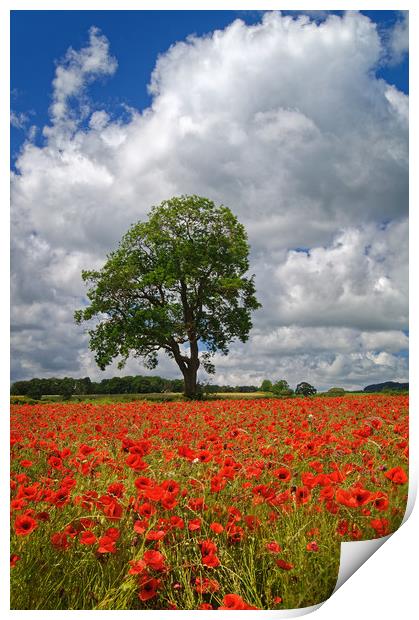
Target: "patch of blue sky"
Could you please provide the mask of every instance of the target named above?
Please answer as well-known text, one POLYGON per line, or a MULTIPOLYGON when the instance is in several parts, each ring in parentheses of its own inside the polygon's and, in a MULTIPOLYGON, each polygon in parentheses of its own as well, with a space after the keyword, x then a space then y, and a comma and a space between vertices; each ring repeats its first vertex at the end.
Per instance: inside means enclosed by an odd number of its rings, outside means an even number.
POLYGON ((294 247, 296 248, 292 248, 292 251, 300 253, 304 253, 310 256, 310 248, 302 247, 294 247))
MULTIPOLYGON (((142 111, 151 104, 151 97, 147 89, 157 58, 176 42, 184 40, 190 35, 204 36, 218 29, 223 29, 238 17, 248 24, 258 23, 262 18, 264 11, 151 11, 76 11, 28 11, 20 10, 11 12, 11 107, 14 112, 26 119, 22 127, 11 127, 11 156, 14 161, 27 137, 30 126, 34 125, 40 128, 49 124, 48 110, 51 103, 51 84, 54 77, 56 62, 63 58, 68 48, 79 49, 85 45, 89 28, 93 25, 99 28, 109 40, 111 53, 118 61, 118 69, 112 77, 92 83, 89 88, 89 96, 95 109, 103 109, 113 118, 118 118, 122 123, 130 120, 127 106, 142 111), (42 45, 39 41, 48 41, 48 45, 42 45)), ((378 67, 375 74, 404 92, 408 93, 408 58, 406 54, 398 65, 383 65, 378 67)), ((361 11, 375 22, 380 33, 385 36, 401 17, 399 11, 361 11)), ((33 138, 34 144, 43 145, 44 139, 39 130, 33 138)), ((309 15, 318 21, 327 17, 327 11, 309 15)), ((338 15, 342 11, 332 11, 338 15)))

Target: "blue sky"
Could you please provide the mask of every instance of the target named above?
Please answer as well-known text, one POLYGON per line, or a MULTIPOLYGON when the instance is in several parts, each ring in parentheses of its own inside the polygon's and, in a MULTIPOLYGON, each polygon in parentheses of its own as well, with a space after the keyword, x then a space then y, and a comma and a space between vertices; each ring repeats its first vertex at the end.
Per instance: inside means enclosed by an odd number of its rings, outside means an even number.
MULTIPOLYGON (((87 32, 92 25, 99 27, 112 43, 112 50, 118 60, 118 71, 112 79, 92 86, 90 93, 93 98, 100 97, 101 103, 106 105, 107 109, 119 115, 123 112, 121 103, 142 109, 148 106, 150 102, 147 86, 158 55, 168 49, 173 43, 184 39, 191 34, 203 35, 226 26, 238 17, 251 24, 261 18, 257 12, 212 11, 13 11, 11 21, 11 78, 12 100, 12 108, 18 112, 35 111, 31 121, 43 125, 49 121, 47 113, 50 100, 50 86, 54 75, 55 61, 63 56, 68 47, 80 48, 85 41, 87 32)), ((12 127, 12 151, 15 155, 22 142, 22 132, 12 127)))
MULTIPOLYGON (((248 343, 233 343, 228 356, 215 355, 215 383, 257 385, 263 378, 285 378, 292 386, 304 380, 322 389, 338 385, 351 389, 386 380, 408 380, 408 14, 400 11, 328 12, 289 13, 245 11, 13 11, 11 18, 11 48, 12 380, 43 376, 89 376, 94 380, 122 373, 114 365, 100 373, 90 352, 86 332, 74 324, 73 311, 86 303, 86 290, 81 278, 82 269, 99 268, 131 224, 146 217, 151 206, 178 194, 199 194, 230 207, 247 229, 251 249, 250 264, 262 308, 256 312, 248 343), (154 70, 153 93, 146 90, 154 70)), ((177 378, 180 370, 162 354, 156 373, 177 378)), ((130 359, 124 374, 147 374, 139 360, 130 359)))
MULTIPOLYGON (((93 25, 101 29, 111 42, 113 52, 118 60, 118 70, 112 78, 93 84, 90 90, 90 97, 99 99, 109 112, 119 116, 124 114, 122 103, 142 110, 149 105, 151 100, 146 88, 158 55, 178 41, 184 40, 190 34, 201 36, 218 29, 223 29, 237 17, 249 24, 260 21, 262 12, 254 11, 87 11, 11 11, 11 107, 14 111, 28 115, 28 125, 36 124, 41 127, 48 123, 48 110, 51 94, 51 84, 54 74, 56 61, 63 57, 68 47, 79 48, 85 42, 87 30, 93 25)), ((408 91, 408 55, 396 66, 378 66, 375 73, 407 94, 408 91)), ((381 32, 388 32, 400 18, 399 11, 361 11, 375 22, 381 32)), ((16 157, 25 137, 22 130, 11 126, 11 147, 12 159, 16 157)), ((333 12, 341 15, 342 10, 333 12)), ((42 140, 40 135, 36 141, 42 140)))

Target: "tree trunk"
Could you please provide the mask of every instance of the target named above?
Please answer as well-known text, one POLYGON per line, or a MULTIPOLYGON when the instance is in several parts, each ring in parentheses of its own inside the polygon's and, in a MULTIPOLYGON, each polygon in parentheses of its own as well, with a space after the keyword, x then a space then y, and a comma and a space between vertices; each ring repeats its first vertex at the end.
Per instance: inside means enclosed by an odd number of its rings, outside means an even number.
POLYGON ((196 398, 198 393, 197 390, 197 368, 191 365, 183 370, 184 382, 184 392, 186 397, 191 398, 196 398))
POLYGON ((197 372, 200 365, 198 345, 198 338, 196 332, 194 314, 188 303, 187 292, 187 287, 185 282, 181 281, 181 290, 180 290, 183 309, 184 320, 186 333, 188 337, 190 349, 190 357, 183 356, 180 351, 178 343, 172 343, 172 350, 176 361, 183 374, 184 380, 184 393, 187 398, 197 398, 198 394, 197 385, 197 372))
POLYGON ((200 363, 198 355, 198 346, 191 346, 191 357, 189 358, 181 354, 178 343, 172 342, 171 350, 175 360, 181 370, 184 380, 184 395, 190 398, 196 398, 198 394, 197 387, 197 373, 200 363))

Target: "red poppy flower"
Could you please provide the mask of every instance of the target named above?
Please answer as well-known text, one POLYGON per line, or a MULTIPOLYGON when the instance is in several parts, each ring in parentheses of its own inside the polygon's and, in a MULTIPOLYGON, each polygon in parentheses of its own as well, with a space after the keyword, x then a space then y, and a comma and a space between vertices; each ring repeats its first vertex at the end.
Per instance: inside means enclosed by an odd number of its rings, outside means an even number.
POLYGON ((280 480, 280 481, 285 482, 289 481, 291 478, 291 473, 289 469, 285 467, 280 467, 272 472, 274 476, 280 480))
POLYGON ((180 489, 179 485, 176 481, 169 479, 170 480, 166 480, 160 485, 162 489, 168 493, 175 495, 177 495, 178 494, 180 489))
POLYGON ((63 464, 61 458, 56 456, 50 456, 47 462, 53 468, 58 470, 62 469, 63 464))
POLYGON ((273 541, 266 544, 266 549, 272 553, 280 553, 282 550, 281 546, 277 543, 273 541))
POLYGON ((99 539, 98 553, 115 553, 117 549, 116 548, 116 541, 111 538, 112 537, 107 536, 104 536, 99 539))
POLYGON ((388 496, 384 493, 378 492, 374 494, 374 496, 373 503, 375 508, 376 508, 380 511, 386 511, 389 507, 389 501, 388 496))
POLYGON ((39 485, 37 484, 33 484, 35 485, 27 486, 28 487, 21 486, 19 487, 18 492, 16 498, 17 499, 35 500, 38 494, 39 489, 39 485))
POLYGON ((207 555, 211 553, 216 553, 217 551, 217 546, 213 541, 209 540, 205 540, 201 542, 200 541, 200 546, 201 554, 203 555, 207 555))
POLYGON ((139 506, 137 510, 140 515, 148 519, 149 518, 156 512, 156 510, 152 505, 151 503, 147 502, 139 506))
POLYGON ((143 493, 144 497, 153 501, 153 502, 157 502, 162 498, 165 493, 164 489, 158 486, 153 486, 155 487, 150 487, 144 490, 143 493))
POLYGON ((233 522, 238 522, 241 520, 242 516, 241 512, 239 511, 237 507, 233 506, 229 506, 231 507, 228 507, 227 511, 229 515, 228 520, 230 524, 235 523, 233 522))
POLYGON ((16 554, 12 554, 10 557, 10 566, 12 569, 21 558, 20 556, 16 554))
POLYGON ((258 608, 251 606, 242 599, 243 598, 236 594, 227 594, 223 599, 223 605, 217 609, 224 610, 249 610, 253 609, 254 610, 258 608))
POLYGON ((356 508, 358 505, 356 498, 353 495, 351 490, 347 490, 339 488, 336 491, 335 499, 337 503, 352 508, 350 507, 356 508))
POLYGON ((315 552, 319 551, 319 547, 316 541, 312 541, 308 543, 306 547, 307 551, 314 552, 315 552))
POLYGON ((328 500, 333 499, 335 494, 335 490, 332 486, 328 485, 323 487, 320 491, 320 498, 323 500, 328 500))
POLYGON ((174 515, 170 517, 170 523, 171 527, 179 529, 184 529, 184 520, 181 518, 175 515, 174 515))
POLYGON ((244 515, 244 520, 247 526, 250 531, 254 531, 259 527, 260 527, 261 523, 260 519, 253 515, 246 515, 245 517, 244 515))
POLYGON ((356 488, 356 487, 352 489, 352 494, 356 501, 357 505, 358 506, 362 506, 371 501, 373 494, 369 491, 360 487, 356 488))
POLYGON ((218 567, 221 563, 219 559, 215 553, 211 553, 202 557, 202 564, 209 567, 214 568, 218 567))
POLYGON ((146 568, 146 564, 143 560, 139 559, 141 560, 133 560, 129 561, 130 566, 131 564, 131 569, 127 572, 130 574, 141 574, 146 568))
POLYGON ((387 535, 389 532, 389 520, 385 518, 381 518, 379 519, 371 519, 370 522, 371 527, 374 529, 378 537, 382 537, 387 535))
POLYGON ((165 537, 166 533, 164 530, 150 530, 146 535, 145 539, 148 541, 157 541, 161 540, 165 537))
POLYGON ((104 533, 104 535, 110 538, 115 541, 117 541, 120 537, 121 533, 119 529, 115 527, 109 527, 104 533))
POLYGON ((74 502, 81 505, 84 510, 91 510, 96 505, 96 501, 98 497, 98 493, 95 491, 86 491, 83 495, 75 497, 74 502))
POLYGON ((102 511, 106 517, 110 520, 119 520, 122 516, 123 512, 123 508, 121 504, 113 497, 109 495, 102 495, 97 501, 97 505, 102 511))
POLYGON ((344 536, 347 533, 348 529, 348 523, 346 519, 340 521, 337 527, 337 532, 340 536, 344 536))
POLYGON ((30 468, 33 464, 33 462, 29 460, 25 459, 24 459, 20 461, 20 465, 25 468, 30 468))
POLYGON ((144 470, 148 468, 148 463, 144 462, 140 454, 131 454, 126 458, 126 463, 129 467, 135 471, 139 471, 144 470))
POLYGON ((272 499, 270 503, 273 505, 280 506, 284 504, 289 501, 291 497, 291 493, 289 489, 276 495, 273 500, 272 499))
POLYGON ((201 450, 203 451, 199 452, 197 457, 200 462, 205 463, 210 462, 212 459, 213 458, 211 454, 208 450, 201 450))
POLYGON ((143 580, 141 581, 140 586, 139 599, 144 602, 151 599, 155 597, 158 589, 160 585, 160 580, 155 578, 151 578, 145 575, 143 580))
POLYGON ((210 528, 214 533, 219 534, 223 532, 224 531, 224 527, 219 523, 217 522, 213 522, 212 524, 211 522, 210 528))
POLYGON ((57 532, 57 533, 52 534, 50 539, 52 544, 55 549, 60 550, 65 550, 71 547, 71 543, 68 541, 67 534, 64 532, 57 532))
POLYGON ((10 501, 10 507, 12 511, 17 511, 22 510, 26 505, 27 507, 27 502, 23 499, 15 499, 10 501))
POLYGON ((224 489, 227 483, 226 479, 219 475, 217 476, 213 476, 211 479, 210 488, 212 493, 217 493, 224 489))
POLYGON ((148 528, 149 527, 149 523, 147 519, 144 519, 140 520, 136 520, 134 524, 134 531, 139 534, 143 534, 148 528))
POLYGON ((387 478, 394 484, 404 484, 407 482, 408 478, 407 474, 405 472, 402 468, 398 466, 391 469, 384 474, 386 478, 387 478))
POLYGON ((177 506, 178 502, 175 495, 170 493, 164 493, 160 500, 161 505, 164 509, 168 510, 172 510, 177 506))
POLYGON ((56 507, 61 508, 66 505, 70 502, 70 493, 68 489, 64 488, 60 488, 56 493, 54 493, 51 499, 51 503, 53 503, 56 507))
POLYGON ((201 527, 201 519, 197 518, 190 520, 188 524, 188 529, 191 531, 195 531, 200 529, 201 527))
POLYGON ((93 519, 87 518, 81 518, 79 522, 82 530, 88 530, 93 527, 97 524, 93 519))
POLYGON ((22 514, 24 515, 20 515, 16 518, 14 523, 15 533, 20 536, 24 536, 29 534, 34 531, 37 527, 37 521, 27 514, 22 514))
POLYGON ((244 533, 244 529, 239 526, 234 525, 228 529, 228 538, 229 542, 234 543, 239 543, 243 539, 244 533))
POLYGON ((85 444, 81 444, 78 450, 78 455, 82 457, 85 457, 94 452, 95 452, 95 448, 87 445, 85 444))
POLYGON ((64 532, 71 538, 75 538, 79 533, 80 530, 75 527, 74 524, 69 524, 64 528, 64 532))
POLYGON ((148 488, 154 486, 154 483, 150 478, 146 477, 139 477, 135 479, 134 483, 137 489, 140 491, 146 490, 148 488))
POLYGON ((150 440, 146 439, 141 439, 132 444, 134 445, 129 448, 129 452, 133 454, 139 454, 142 456, 149 454, 152 448, 152 444, 150 440))
POLYGON ((93 532, 86 530, 81 533, 80 537, 79 542, 84 545, 92 545, 96 543, 97 539, 93 532))
POLYGON ((215 580, 204 577, 197 577, 195 580, 195 589, 198 593, 202 594, 207 593, 214 593, 220 589, 219 583, 215 580))
POLYGON ((143 557, 143 561, 146 563, 147 567, 157 571, 161 571, 165 569, 165 559, 163 555, 158 551, 153 550, 149 550, 144 553, 143 557))
POLYGON ((191 498, 188 503, 188 507, 192 510, 197 512, 198 511, 203 511, 207 509, 203 496, 199 498, 191 498))
POLYGON ((292 570, 294 567, 294 565, 283 560, 284 559, 279 559, 275 561, 277 562, 276 563, 279 567, 280 568, 284 570, 292 570))
POLYGON ((115 482, 115 483, 110 484, 107 489, 107 492, 112 495, 119 498, 122 498, 123 494, 124 494, 125 488, 123 484, 119 482, 115 482))
POLYGON ((306 504, 310 499, 310 491, 308 487, 306 486, 302 486, 304 487, 299 487, 296 489, 295 496, 297 504, 301 505, 302 504, 306 504))

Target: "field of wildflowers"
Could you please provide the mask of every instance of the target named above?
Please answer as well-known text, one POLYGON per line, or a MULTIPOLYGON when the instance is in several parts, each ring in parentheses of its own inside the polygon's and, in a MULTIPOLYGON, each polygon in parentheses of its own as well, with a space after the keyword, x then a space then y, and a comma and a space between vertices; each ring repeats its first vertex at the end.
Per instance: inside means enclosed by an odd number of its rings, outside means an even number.
POLYGON ((406 507, 408 459, 408 396, 374 395, 329 398, 249 400, 178 403, 49 404, 11 406, 11 609, 275 609, 311 606, 324 600, 333 592, 338 573, 341 541, 369 539, 386 535, 399 527, 406 507))

